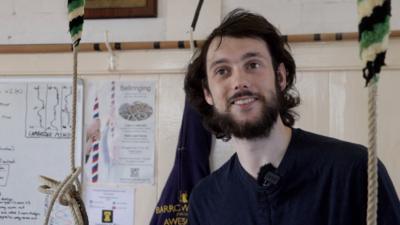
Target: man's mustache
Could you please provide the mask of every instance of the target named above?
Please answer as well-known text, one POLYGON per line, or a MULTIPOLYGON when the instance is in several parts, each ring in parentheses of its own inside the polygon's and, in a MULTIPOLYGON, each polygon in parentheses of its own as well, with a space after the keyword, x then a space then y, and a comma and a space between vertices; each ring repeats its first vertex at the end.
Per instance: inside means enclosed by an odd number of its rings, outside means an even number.
POLYGON ((241 91, 237 92, 230 97, 229 97, 227 101, 229 106, 233 101, 238 98, 246 96, 250 97, 254 97, 258 98, 260 97, 259 94, 254 93, 248 90, 243 90, 245 91, 241 91))

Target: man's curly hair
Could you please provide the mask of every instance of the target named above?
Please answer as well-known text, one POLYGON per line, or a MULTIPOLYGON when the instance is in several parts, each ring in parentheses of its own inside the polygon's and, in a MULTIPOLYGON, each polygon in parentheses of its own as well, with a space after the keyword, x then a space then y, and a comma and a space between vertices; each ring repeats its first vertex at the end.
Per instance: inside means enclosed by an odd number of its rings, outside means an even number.
POLYGON ((203 117, 203 122, 205 126, 219 138, 229 139, 231 134, 226 134, 217 124, 210 123, 210 119, 214 116, 214 108, 205 101, 203 89, 209 90, 206 68, 206 57, 212 40, 219 38, 221 42, 223 37, 246 38, 252 38, 264 40, 269 50, 272 60, 274 71, 277 71, 279 64, 283 63, 287 71, 286 78, 286 86, 282 93, 279 112, 283 122, 286 126, 293 127, 297 114, 293 110, 300 102, 299 94, 294 86, 296 75, 296 66, 293 58, 290 53, 285 47, 289 48, 288 44, 281 36, 280 32, 262 16, 257 14, 251 13, 242 9, 235 9, 226 16, 222 22, 207 38, 202 46, 195 55, 193 61, 188 67, 184 83, 184 89, 188 100, 191 104, 203 117))

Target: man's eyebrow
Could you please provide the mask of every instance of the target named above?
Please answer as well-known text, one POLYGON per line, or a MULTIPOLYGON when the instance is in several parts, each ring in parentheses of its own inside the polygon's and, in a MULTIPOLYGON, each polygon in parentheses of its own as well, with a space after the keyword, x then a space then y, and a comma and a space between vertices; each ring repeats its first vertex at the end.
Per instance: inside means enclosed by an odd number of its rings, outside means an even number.
MULTIPOLYGON (((249 58, 256 57, 260 57, 266 59, 266 57, 259 52, 255 51, 256 52, 248 52, 244 54, 241 58, 241 60, 245 60, 249 58)), ((222 64, 227 62, 229 61, 225 58, 223 58, 212 62, 209 67, 210 68, 211 68, 219 64, 222 64)))
POLYGON ((228 60, 224 58, 220 59, 217 60, 212 62, 209 67, 210 68, 214 67, 216 65, 228 62, 228 60))
POLYGON ((267 58, 259 52, 248 52, 244 54, 241 58, 241 60, 244 60, 249 58, 256 57, 267 58))

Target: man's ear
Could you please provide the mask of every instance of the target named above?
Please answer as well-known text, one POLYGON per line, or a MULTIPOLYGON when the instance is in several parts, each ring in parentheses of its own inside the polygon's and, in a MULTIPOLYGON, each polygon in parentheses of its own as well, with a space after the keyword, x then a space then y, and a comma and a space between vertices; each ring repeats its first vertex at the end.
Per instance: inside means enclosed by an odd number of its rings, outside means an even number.
POLYGON ((282 63, 280 63, 276 72, 277 74, 276 78, 278 79, 278 83, 281 90, 282 92, 285 89, 287 84, 286 81, 287 72, 284 64, 282 63))
POLYGON ((203 91, 206 102, 210 105, 214 105, 212 96, 208 89, 204 88, 203 87, 203 91))

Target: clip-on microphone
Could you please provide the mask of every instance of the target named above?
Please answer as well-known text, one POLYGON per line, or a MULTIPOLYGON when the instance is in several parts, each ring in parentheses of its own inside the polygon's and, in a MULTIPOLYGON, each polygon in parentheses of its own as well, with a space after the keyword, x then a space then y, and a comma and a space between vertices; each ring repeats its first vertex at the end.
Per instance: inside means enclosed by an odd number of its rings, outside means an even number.
POLYGON ((259 173, 258 172, 257 183, 261 186, 267 188, 277 185, 280 179, 280 176, 276 172, 276 168, 270 163, 268 163, 261 167, 259 173))

